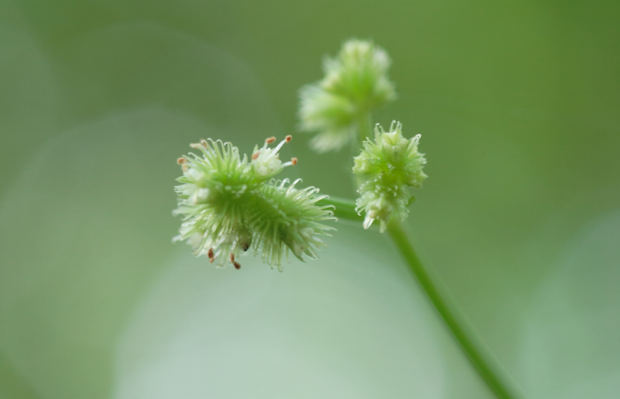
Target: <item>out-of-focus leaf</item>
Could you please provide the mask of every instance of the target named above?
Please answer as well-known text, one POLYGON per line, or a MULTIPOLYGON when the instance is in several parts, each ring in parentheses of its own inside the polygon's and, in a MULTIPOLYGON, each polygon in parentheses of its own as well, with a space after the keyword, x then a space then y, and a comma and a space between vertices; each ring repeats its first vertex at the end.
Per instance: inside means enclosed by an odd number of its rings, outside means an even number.
POLYGON ((381 397, 400 398, 418 397, 431 398, 484 398, 487 394, 484 387, 460 353, 398 258, 375 231, 369 234, 360 229, 339 226, 338 237, 326 239, 331 246, 321 251, 321 260, 304 264, 296 260, 281 273, 272 271, 257 258, 243 257, 241 271, 216 269, 204 258, 194 259, 188 251, 173 257, 132 318, 118 351, 116 399, 184 397, 188 399, 208 397, 229 398, 249 397, 258 398, 377 398, 381 397))
POLYGON ((533 299, 523 329, 523 347, 521 359, 521 371, 524 377, 524 386, 534 398, 615 398, 620 390, 620 288, 620 211, 615 211, 599 217, 588 224, 569 243, 533 299))
POLYGON ((175 202, 171 187, 177 171, 174 162, 176 151, 164 141, 151 139, 179 132, 205 131, 205 124, 160 108, 152 108, 115 116, 78 128, 49 142, 21 171, 18 181, 0 206, 0 251, 2 258, 0 285, 0 350, 11 367, 46 398, 104 397, 111 372, 110 355, 117 335, 127 316, 127 306, 133 302, 149 279, 160 267, 160 261, 171 249, 170 238, 178 223, 169 215, 175 202))

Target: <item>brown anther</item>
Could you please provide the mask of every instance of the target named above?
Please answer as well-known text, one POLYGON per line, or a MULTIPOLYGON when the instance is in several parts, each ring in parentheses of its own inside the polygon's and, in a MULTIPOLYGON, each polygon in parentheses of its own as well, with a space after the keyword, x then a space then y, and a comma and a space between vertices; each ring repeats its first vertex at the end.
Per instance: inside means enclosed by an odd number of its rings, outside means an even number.
POLYGON ((260 152, 259 151, 255 152, 252 156, 252 160, 256 160, 259 156, 260 152))
POLYGON ((186 161, 187 163, 187 159, 183 157, 181 157, 177 159, 177 164, 179 164, 180 165, 185 163, 186 161))
POLYGON ((244 252, 248 250, 250 246, 249 244, 244 244, 243 248, 244 252))
POLYGON ((238 263, 236 262, 232 263, 234 264, 235 269, 239 270, 241 267, 242 266, 238 263))
POLYGON ((210 258, 209 263, 213 263, 215 259, 216 258, 210 258))
POLYGON ((192 148, 198 148, 202 145, 199 143, 191 143, 190 146, 192 148))
POLYGON ((272 136, 272 137, 267 138, 265 141, 267 144, 270 144, 276 141, 276 138, 272 136))
POLYGON ((286 141, 286 143, 288 143, 292 140, 292 136, 291 135, 287 135, 285 139, 286 141))
POLYGON ((233 253, 230 253, 230 262, 234 264, 235 262, 235 257, 233 253))
POLYGON ((212 248, 211 247, 208 251, 208 255, 207 253, 209 259, 212 259, 214 257, 214 253, 212 248))
POLYGON ((189 169, 188 165, 184 163, 183 165, 182 163, 182 170, 183 172, 187 172, 189 169))
POLYGON ((295 157, 294 156, 291 160, 292 165, 296 165, 298 163, 298 159, 295 157))
POLYGON ((208 144, 206 140, 205 139, 201 139, 200 142, 205 148, 208 148, 208 144))

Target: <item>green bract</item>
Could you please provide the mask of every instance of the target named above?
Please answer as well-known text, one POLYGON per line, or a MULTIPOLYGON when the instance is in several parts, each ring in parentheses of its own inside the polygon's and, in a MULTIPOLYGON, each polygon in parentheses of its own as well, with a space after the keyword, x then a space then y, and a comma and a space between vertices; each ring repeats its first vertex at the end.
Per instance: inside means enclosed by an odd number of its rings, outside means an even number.
POLYGON ((368 229, 374 220, 379 220, 381 233, 385 230, 387 224, 394 216, 402 220, 406 217, 408 211, 407 207, 412 199, 409 187, 420 188, 426 177, 422 170, 426 162, 424 155, 418 152, 418 143, 421 136, 417 135, 411 139, 407 139, 402 136, 402 124, 393 121, 389 132, 385 132, 382 127, 377 124, 375 128, 375 142, 368 140, 364 142, 361 154, 354 159, 353 173, 361 177, 363 182, 357 192, 361 195, 357 202, 357 213, 365 212, 364 228, 368 229))
POLYGON ((321 152, 340 149, 356 138, 357 132, 356 123, 358 119, 396 98, 394 85, 386 75, 391 62, 386 52, 371 42, 356 40, 350 40, 344 44, 338 56, 324 61, 325 78, 317 83, 303 87, 300 92, 301 104, 299 114, 301 121, 300 127, 302 131, 319 133, 311 142, 314 148, 321 152))
POLYGON ((296 164, 296 158, 282 164, 277 154, 283 144, 292 140, 290 135, 278 145, 274 148, 268 147, 276 138, 268 138, 262 148, 256 147, 250 160, 247 156, 240 157, 237 147, 220 141, 204 140, 191 146, 201 151, 200 155, 193 153, 178 159, 184 175, 177 179, 181 184, 175 188, 178 196, 178 208, 173 212, 183 216, 183 221, 179 234, 174 240, 185 240, 194 248, 196 256, 205 255, 219 267, 230 263, 239 268, 237 257, 252 246, 255 254, 261 251, 263 261, 280 269, 283 253, 290 251, 303 262, 303 254, 315 259, 318 247, 326 245, 316 236, 327 235, 332 228, 321 223, 326 220, 335 220, 329 206, 317 207, 316 202, 327 197, 316 195, 319 190, 313 187, 298 190, 295 186, 299 179, 290 185, 289 180, 276 181, 271 178, 287 166, 296 164))

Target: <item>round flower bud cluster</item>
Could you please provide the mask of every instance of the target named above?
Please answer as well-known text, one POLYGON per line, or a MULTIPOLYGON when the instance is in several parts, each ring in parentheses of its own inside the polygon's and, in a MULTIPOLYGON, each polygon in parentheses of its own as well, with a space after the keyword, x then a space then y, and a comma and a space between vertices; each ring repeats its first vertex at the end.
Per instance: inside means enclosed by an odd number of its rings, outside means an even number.
POLYGON ((391 62, 386 52, 369 41, 351 40, 346 42, 336 58, 327 58, 324 62, 325 77, 322 81, 303 87, 300 92, 301 105, 299 113, 301 130, 307 132, 317 132, 318 134, 311 142, 312 147, 320 152, 340 149, 356 138, 357 134, 356 122, 360 118, 396 98, 394 85, 386 75, 391 62))
POLYGON ((298 181, 290 184, 288 180, 276 181, 272 178, 286 167, 297 164, 296 158, 284 163, 280 161, 278 152, 284 144, 290 142, 292 136, 288 136, 274 148, 268 147, 276 138, 268 138, 262 148, 256 147, 251 157, 240 157, 238 148, 229 143, 219 141, 205 140, 190 146, 201 151, 201 155, 192 153, 178 159, 184 174, 176 180, 182 183, 175 188, 178 198, 178 206, 174 213, 183 217, 183 223, 174 241, 187 241, 194 249, 196 256, 205 255, 220 268, 229 263, 240 269, 238 257, 252 247, 255 255, 262 251, 262 261, 281 269, 281 261, 285 252, 291 252, 303 262, 303 254, 316 259, 316 250, 325 244, 316 236, 327 235, 332 228, 320 222, 335 219, 329 206, 317 206, 316 202, 327 197, 317 195, 319 190, 312 187, 300 190, 295 187, 298 181))
POLYGON ((404 220, 408 212, 407 206, 412 202, 413 198, 409 191, 409 187, 420 188, 427 176, 421 171, 426 163, 425 155, 418 152, 419 134, 409 140, 402 136, 402 125, 393 121, 389 132, 385 132, 382 127, 377 124, 375 128, 375 137, 374 142, 368 140, 364 142, 364 148, 359 156, 354 159, 353 173, 364 179, 358 190, 359 195, 356 211, 360 214, 365 212, 364 228, 368 229, 375 220, 379 220, 381 233, 385 230, 389 221, 394 217, 404 220))

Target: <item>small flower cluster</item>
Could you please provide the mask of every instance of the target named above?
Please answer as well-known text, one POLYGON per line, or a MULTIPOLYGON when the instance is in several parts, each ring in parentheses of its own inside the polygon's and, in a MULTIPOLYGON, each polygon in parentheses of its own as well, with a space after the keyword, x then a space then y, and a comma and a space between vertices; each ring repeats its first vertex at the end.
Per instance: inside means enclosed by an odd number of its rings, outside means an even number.
POLYGON ((296 158, 284 163, 280 161, 278 152, 284 144, 290 142, 292 136, 288 136, 274 148, 268 147, 276 138, 268 138, 260 149, 257 145, 250 159, 246 156, 240 157, 238 148, 222 141, 204 140, 190 146, 201 151, 200 155, 192 153, 178 159, 184 174, 176 180, 182 183, 175 188, 178 196, 178 207, 173 214, 182 215, 183 221, 179 234, 173 241, 185 240, 194 248, 196 256, 205 255, 220 268, 230 262, 239 269, 238 256, 253 247, 255 255, 261 250, 263 261, 280 269, 283 254, 290 251, 303 262, 303 254, 316 259, 316 250, 325 244, 316 236, 327 235, 332 228, 320 222, 335 219, 329 206, 316 206, 317 201, 327 197, 316 195, 319 190, 315 188, 296 189, 297 180, 291 184, 288 180, 278 181, 271 179, 285 167, 297 164, 296 158))
POLYGON ((365 212, 364 228, 368 229, 375 220, 379 220, 381 233, 385 230, 389 221, 394 217, 404 220, 408 212, 407 206, 414 200, 409 191, 409 187, 420 188, 427 176, 421 171, 426 163, 425 155, 418 152, 419 134, 409 140, 402 136, 402 125, 393 121, 389 132, 385 132, 382 127, 377 124, 375 128, 375 142, 368 140, 364 142, 364 148, 359 156, 354 159, 353 173, 364 179, 358 191, 361 196, 357 201, 357 213, 365 212))
POLYGON ((310 144, 318 151, 322 152, 341 149, 357 136, 356 123, 358 119, 396 98, 394 85, 386 75, 391 62, 386 52, 371 42, 356 40, 350 40, 344 44, 338 56, 333 59, 328 58, 324 62, 325 77, 322 81, 302 88, 300 92, 301 105, 299 115, 301 121, 300 130, 307 132, 319 132, 310 144))

